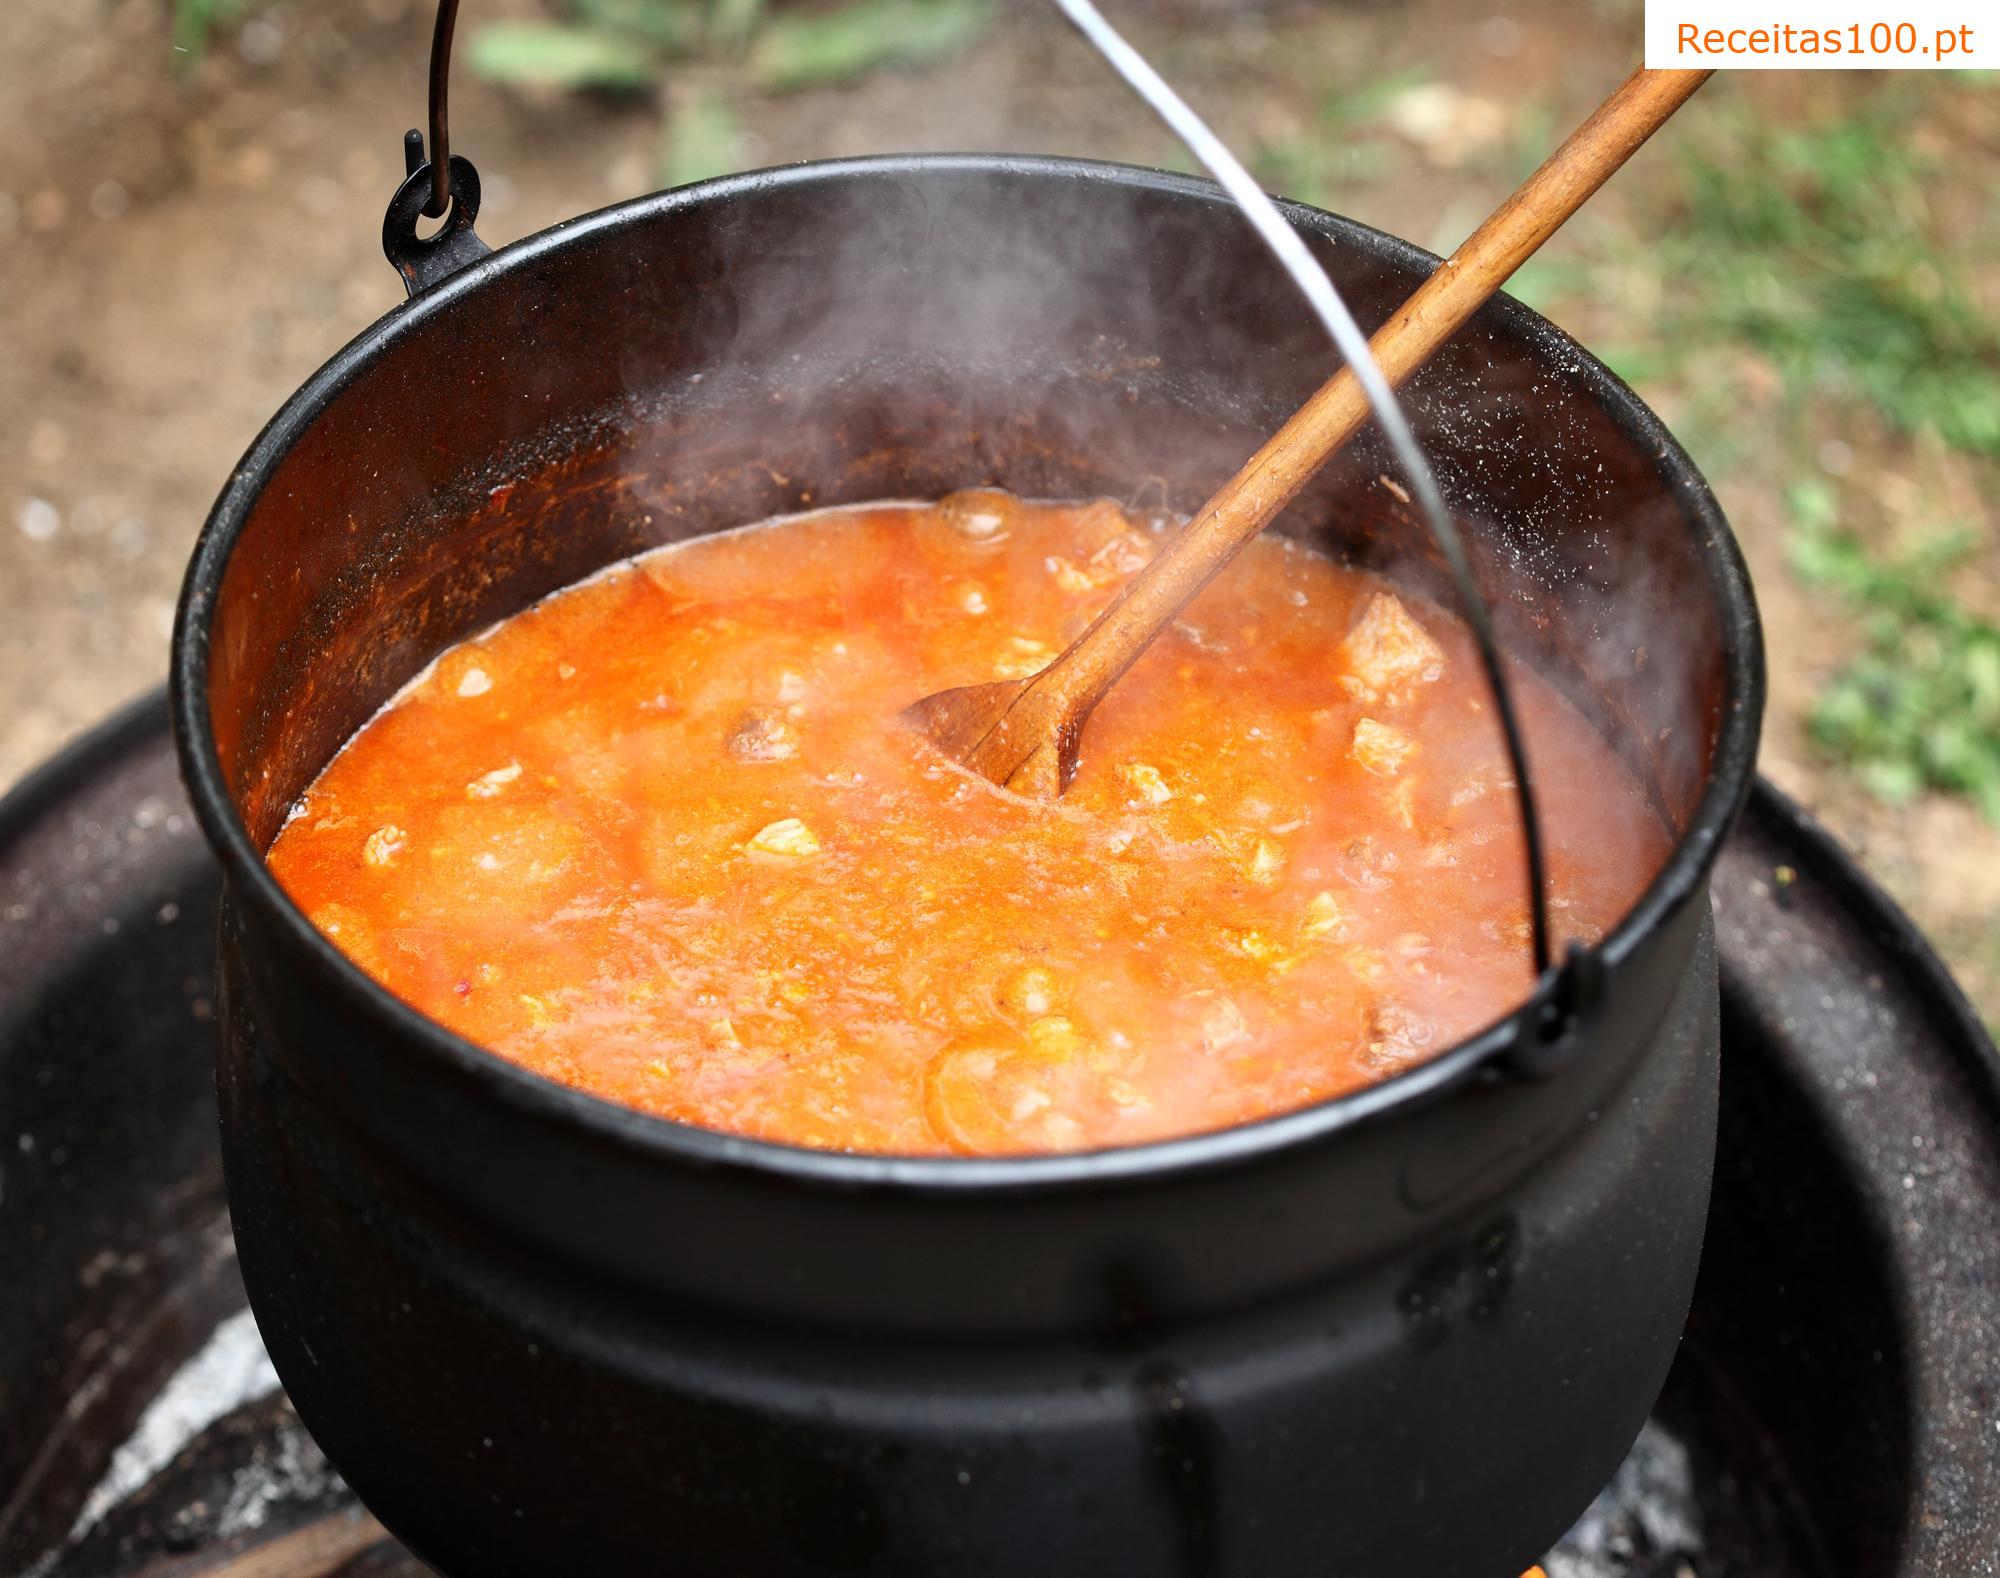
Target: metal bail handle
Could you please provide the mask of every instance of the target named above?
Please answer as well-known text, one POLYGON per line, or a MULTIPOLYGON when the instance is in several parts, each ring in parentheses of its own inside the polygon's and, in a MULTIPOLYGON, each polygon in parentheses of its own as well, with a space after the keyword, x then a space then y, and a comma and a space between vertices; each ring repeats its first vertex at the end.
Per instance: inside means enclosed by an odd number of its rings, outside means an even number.
POLYGON ((434 27, 429 72, 429 143, 415 128, 404 135, 406 177, 392 199, 384 220, 383 241, 385 255, 403 278, 409 296, 415 296, 489 253, 490 249, 473 231, 480 200, 478 173, 468 160, 450 153, 448 127, 449 59, 459 0, 440 0, 434 27), (419 217, 447 217, 444 226, 428 239, 416 235, 419 217))
POLYGON ((1531 1081, 1547 1080, 1568 1067, 1583 1049, 1587 1032, 1597 1017, 1594 1011, 1603 995, 1607 971, 1601 954, 1572 940, 1561 960, 1544 973, 1515 1023, 1515 1037, 1499 1058, 1499 1066, 1514 1076, 1531 1081))
POLYGON ((1534 986, 1527 1004, 1516 1017, 1517 1038, 1499 1060, 1502 1066, 1526 1077, 1545 1077, 1568 1063, 1579 1046, 1586 1014, 1601 990, 1605 967, 1598 954, 1573 942, 1559 963, 1555 961, 1549 916, 1547 859, 1525 737, 1485 597, 1432 469, 1399 401, 1333 280, 1238 159, 1147 61, 1107 21, 1092 0, 1052 0, 1058 10, 1221 185, 1293 281, 1340 351, 1365 393, 1379 428, 1410 479, 1420 514, 1445 559, 1494 702, 1495 719, 1514 778, 1522 827, 1534 986))
MULTIPOLYGON (((1603 988, 1604 962, 1591 950, 1572 943, 1560 963, 1553 958, 1547 898, 1547 865, 1526 745, 1487 607, 1426 458, 1337 289, 1235 157, 1153 69, 1112 29, 1090 0, 1052 0, 1055 5, 1224 186, 1291 275, 1367 388, 1378 423, 1416 485, 1421 512, 1446 559, 1490 687, 1522 815, 1535 988, 1518 1021, 1522 1032, 1501 1063, 1525 1077, 1545 1077, 1567 1063, 1578 1047, 1583 1020, 1603 988)), ((491 252, 473 229, 481 194, 474 165, 449 151, 448 104, 450 54, 459 0, 438 0, 429 67, 429 142, 414 128, 405 135, 406 177, 392 199, 383 224, 384 251, 414 297, 491 252), (445 216, 445 224, 428 239, 416 235, 417 221, 445 216)))

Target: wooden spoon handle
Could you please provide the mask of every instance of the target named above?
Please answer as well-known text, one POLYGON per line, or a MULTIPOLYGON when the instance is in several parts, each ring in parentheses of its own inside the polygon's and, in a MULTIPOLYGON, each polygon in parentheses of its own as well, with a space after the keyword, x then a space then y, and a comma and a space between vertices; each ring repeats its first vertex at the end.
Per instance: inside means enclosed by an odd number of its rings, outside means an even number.
MULTIPOLYGON (((1287 421, 1076 641, 1033 681, 1020 701, 1036 700, 1028 710, 1045 717, 1064 716, 1073 732, 1102 696, 1198 591, 1257 535, 1359 428, 1371 413, 1357 379, 1344 367, 1287 421)), ((1705 71, 1638 69, 1515 193, 1456 250, 1370 340, 1371 349, 1391 386, 1398 385, 1437 350, 1711 74, 1705 71)))

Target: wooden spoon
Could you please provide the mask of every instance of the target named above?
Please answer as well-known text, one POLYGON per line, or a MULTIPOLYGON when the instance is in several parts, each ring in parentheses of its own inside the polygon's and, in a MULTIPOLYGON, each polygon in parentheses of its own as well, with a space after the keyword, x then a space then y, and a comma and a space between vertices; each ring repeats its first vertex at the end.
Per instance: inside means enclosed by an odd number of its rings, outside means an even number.
MULTIPOLYGON (((1358 381, 1345 367, 1309 399, 1067 649, 1035 675, 942 691, 913 704, 902 716, 952 758, 1017 792, 1044 798, 1060 795, 1075 774, 1079 733, 1100 699, 1199 590, 1257 535, 1359 428, 1371 413, 1358 381)), ((1710 75, 1707 71, 1639 69, 1427 280, 1369 342, 1389 384, 1399 385, 1455 332, 1710 75)))

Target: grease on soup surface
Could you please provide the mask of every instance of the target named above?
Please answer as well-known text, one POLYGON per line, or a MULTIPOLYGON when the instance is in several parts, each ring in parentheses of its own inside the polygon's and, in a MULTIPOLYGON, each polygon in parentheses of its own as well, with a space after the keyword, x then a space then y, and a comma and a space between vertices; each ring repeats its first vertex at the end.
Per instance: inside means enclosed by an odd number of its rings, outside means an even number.
MULTIPOLYGON (((1059 803, 1026 802, 948 763, 894 720, 901 707, 936 689, 1039 670, 1158 549, 1159 533, 1111 504, 1036 505, 984 492, 786 519, 653 552, 567 590, 452 649, 357 735, 303 796, 268 857, 278 879, 334 942, 387 989, 459 1033, 538 1073, 656 1115, 806 1146, 899 1153, 1052 1151, 1127 1144, 1235 1124, 1335 1096, 1400 1071, 1505 1013, 1531 984, 1516 800, 1468 638, 1456 620, 1285 541, 1254 542, 1106 698, 1085 733, 1080 773, 1059 803)), ((1591 941, 1623 914, 1664 859, 1670 840, 1626 766, 1551 686, 1513 671, 1543 791, 1557 932, 1591 941)))

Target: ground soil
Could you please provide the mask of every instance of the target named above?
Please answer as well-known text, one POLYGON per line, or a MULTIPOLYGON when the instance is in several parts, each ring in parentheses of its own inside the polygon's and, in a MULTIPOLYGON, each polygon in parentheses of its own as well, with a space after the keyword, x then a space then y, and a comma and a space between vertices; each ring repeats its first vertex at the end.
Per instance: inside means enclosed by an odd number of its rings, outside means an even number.
MULTIPOLYGON (((380 215, 399 172, 401 131, 421 118, 428 23, 412 0, 300 0, 272 8, 175 68, 166 0, 11 0, 0 8, 0 597, 0 789, 119 702, 160 682, 178 579, 201 518, 236 457, 293 387, 402 294, 379 250, 380 215)), ((1453 92, 1392 138, 1388 165, 1355 182, 1351 213, 1429 244, 1456 239, 1519 172, 1476 151, 1517 130, 1508 117, 1531 100, 1558 125, 1576 119, 1629 65, 1638 44, 1637 9, 1600 0, 1540 0, 1484 12, 1446 0, 1290 8, 1265 18, 1234 13, 1191 26, 1146 16, 1139 37, 1239 145, 1315 137, 1326 86, 1412 65, 1453 92)), ((1776 490, 1738 479, 1721 490, 1755 571, 1767 626, 1773 681, 1764 770, 1826 815, 1936 935, 1990 1014, 2000 1014, 2000 833, 1964 803, 1936 797, 1896 812, 1866 799, 1812 757, 1799 722, 1816 686, 1854 637, 1786 572, 1776 490)), ((1166 162, 1172 150, 1067 35, 1032 9, 1015 6, 972 57, 919 72, 748 104, 745 164, 892 149, 997 147, 1166 162)), ((452 124, 486 179, 481 230, 495 245, 651 186, 660 131, 655 104, 504 93, 459 73, 452 124)), ((1643 206, 1647 152, 1604 200, 1643 206)), ((537 14, 533 0, 495 0, 467 12, 537 14)), ((1754 93, 1803 91, 1755 72, 1754 93)))

